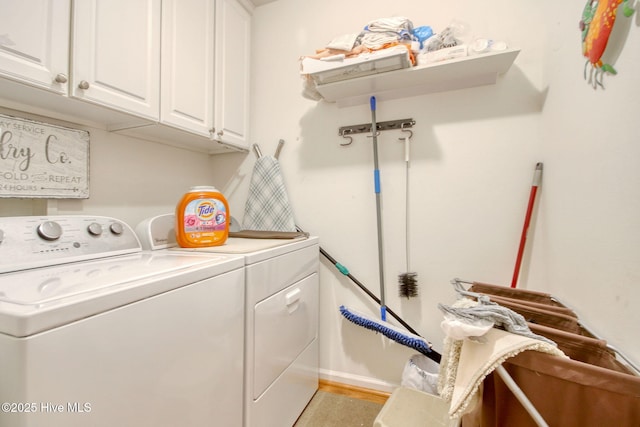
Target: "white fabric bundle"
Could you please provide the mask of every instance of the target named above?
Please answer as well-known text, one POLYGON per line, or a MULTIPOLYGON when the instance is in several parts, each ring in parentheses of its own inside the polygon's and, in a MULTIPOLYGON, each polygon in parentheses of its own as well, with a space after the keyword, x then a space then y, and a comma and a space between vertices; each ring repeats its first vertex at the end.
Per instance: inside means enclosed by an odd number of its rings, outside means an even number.
POLYGON ((404 37, 410 37, 413 30, 413 24, 407 17, 391 17, 387 18, 382 18, 374 20, 368 23, 366 28, 362 35, 361 44, 370 49, 378 49, 386 44, 398 42, 404 37))
POLYGON ((335 38, 329 42, 326 46, 326 48, 340 50, 349 52, 353 49, 359 34, 355 33, 356 34, 345 34, 335 38))
POLYGON ((404 17, 389 17, 387 18, 382 18, 374 20, 368 23, 367 28, 369 31, 376 32, 395 32, 397 33, 403 30, 410 31, 413 29, 413 24, 408 18, 404 17))

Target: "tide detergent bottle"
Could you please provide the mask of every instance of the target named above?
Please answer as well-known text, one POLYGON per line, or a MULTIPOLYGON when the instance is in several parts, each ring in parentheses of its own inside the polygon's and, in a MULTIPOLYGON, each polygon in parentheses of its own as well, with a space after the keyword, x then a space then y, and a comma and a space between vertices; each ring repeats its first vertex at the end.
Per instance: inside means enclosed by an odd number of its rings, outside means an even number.
POLYGON ((194 186, 183 196, 177 205, 175 219, 176 241, 181 247, 192 248, 216 246, 224 244, 228 238, 229 226, 229 208, 226 198, 213 186, 194 186))

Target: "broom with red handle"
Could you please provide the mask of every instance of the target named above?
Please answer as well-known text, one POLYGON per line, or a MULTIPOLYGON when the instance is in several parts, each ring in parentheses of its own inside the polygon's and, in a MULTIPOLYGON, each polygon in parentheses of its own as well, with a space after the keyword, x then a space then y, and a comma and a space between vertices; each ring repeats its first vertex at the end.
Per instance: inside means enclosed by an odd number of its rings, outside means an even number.
POLYGON ((515 267, 511 284, 511 288, 516 288, 524 251, 531 218, 536 196, 537 190, 541 182, 543 165, 540 161, 536 166, 526 213, 516 261, 515 267))

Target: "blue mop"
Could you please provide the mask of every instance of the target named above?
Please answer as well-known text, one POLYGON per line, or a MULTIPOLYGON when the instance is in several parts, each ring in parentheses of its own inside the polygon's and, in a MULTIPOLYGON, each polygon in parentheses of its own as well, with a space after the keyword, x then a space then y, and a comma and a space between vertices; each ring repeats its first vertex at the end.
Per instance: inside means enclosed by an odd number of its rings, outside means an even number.
POLYGON ((353 323, 373 331, 381 333, 396 342, 416 350, 438 363, 441 361, 441 355, 431 349, 431 344, 426 341, 422 337, 415 335, 396 327, 389 323, 372 318, 366 315, 347 308, 344 306, 340 306, 340 312, 345 318, 353 323))
MULTIPOLYGON (((386 322, 387 308, 385 301, 385 294, 383 260, 382 241, 380 174, 379 170, 378 157, 377 136, 378 132, 376 120, 376 99, 373 95, 370 99, 370 104, 372 119, 372 123, 371 127, 373 140, 374 168, 374 182, 376 201, 378 249, 378 259, 380 290, 380 299, 375 298, 380 304, 380 308, 381 320, 374 319, 365 315, 346 308, 347 307, 341 306, 340 311, 343 316, 353 323, 368 329, 381 333, 387 337, 401 344, 416 350, 438 363, 440 363, 441 355, 433 350, 428 342, 418 335, 400 329, 391 324, 386 322)), ((337 268, 344 274, 349 275, 347 270, 343 271, 338 264, 334 262, 337 268)))
MULTIPOLYGON (((407 323, 390 308, 386 306, 386 312, 395 318, 406 330, 400 329, 386 322, 382 322, 359 313, 357 314, 348 308, 341 306, 340 311, 345 318, 358 325, 374 331, 382 333, 387 337, 399 343, 415 349, 437 363, 441 362, 441 354, 431 348, 431 344, 419 335, 418 332, 407 323)), ((347 267, 340 263, 334 258, 320 245, 320 253, 341 273, 346 276, 365 293, 378 304, 382 301, 354 276, 350 273, 347 267)), ((303 231, 301 228, 297 227, 299 231, 303 231)))

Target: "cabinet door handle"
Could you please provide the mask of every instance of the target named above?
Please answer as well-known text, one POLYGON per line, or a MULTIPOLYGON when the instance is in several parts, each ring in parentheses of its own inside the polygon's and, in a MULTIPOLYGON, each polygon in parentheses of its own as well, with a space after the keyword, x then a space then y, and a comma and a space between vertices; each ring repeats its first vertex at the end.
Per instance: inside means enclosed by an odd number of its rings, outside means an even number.
POLYGON ((217 132, 218 137, 222 137, 224 133, 223 130, 221 130, 217 132))
POLYGON ((62 73, 58 73, 60 74, 57 74, 54 80, 56 81, 54 82, 60 83, 62 84, 67 83, 68 79, 66 75, 62 73))
POLYGON ((78 88, 85 90, 89 88, 90 86, 88 82, 84 80, 83 80, 78 84, 78 88))

